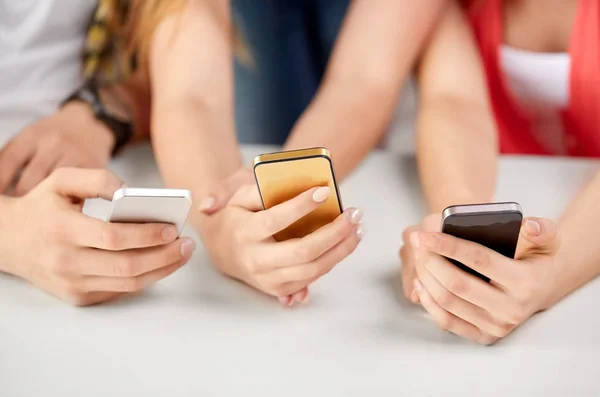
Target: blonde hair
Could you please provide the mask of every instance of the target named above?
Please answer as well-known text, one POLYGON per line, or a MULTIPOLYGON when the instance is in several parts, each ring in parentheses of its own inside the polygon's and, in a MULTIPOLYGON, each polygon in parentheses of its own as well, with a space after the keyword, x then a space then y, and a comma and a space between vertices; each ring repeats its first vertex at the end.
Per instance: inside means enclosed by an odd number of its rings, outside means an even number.
MULTIPOLYGON (((123 34, 125 38, 125 50, 129 56, 135 56, 138 69, 146 70, 148 61, 152 36, 159 25, 166 17, 184 10, 188 0, 131 0, 127 17, 123 24, 123 34)), ((253 66, 254 63, 251 52, 246 42, 234 23, 233 28, 233 34, 232 49, 235 55, 242 64, 246 66, 253 66)))

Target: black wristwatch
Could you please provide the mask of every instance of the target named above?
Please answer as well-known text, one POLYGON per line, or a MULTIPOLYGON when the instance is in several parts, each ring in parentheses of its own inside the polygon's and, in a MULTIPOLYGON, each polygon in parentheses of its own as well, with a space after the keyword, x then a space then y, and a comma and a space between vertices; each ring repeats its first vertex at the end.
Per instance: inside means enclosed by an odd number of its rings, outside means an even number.
POLYGON ((103 123, 111 132, 115 139, 115 143, 112 152, 113 157, 133 138, 134 128, 133 122, 120 119, 107 110, 100 97, 98 85, 91 79, 66 99, 62 104, 63 106, 72 101, 80 101, 89 105, 96 119, 103 123))

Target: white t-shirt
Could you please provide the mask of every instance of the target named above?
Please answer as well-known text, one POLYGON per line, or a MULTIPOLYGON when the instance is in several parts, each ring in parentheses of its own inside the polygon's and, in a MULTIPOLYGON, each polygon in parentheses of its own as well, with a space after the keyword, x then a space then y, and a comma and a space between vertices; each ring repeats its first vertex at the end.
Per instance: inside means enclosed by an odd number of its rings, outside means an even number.
POLYGON ((529 114, 534 124, 532 128, 537 140, 548 150, 553 153, 565 155, 576 142, 569 140, 565 133, 561 114, 570 104, 570 81, 571 61, 569 53, 539 53, 526 51, 503 45, 501 49, 501 65, 506 78, 508 88, 515 99, 522 109, 529 114))
POLYGON ((43 117, 53 113, 61 102, 80 85, 81 57, 85 40, 86 30, 96 4, 96 0, 0 0, 0 148, 11 137, 17 133, 24 127, 43 117))

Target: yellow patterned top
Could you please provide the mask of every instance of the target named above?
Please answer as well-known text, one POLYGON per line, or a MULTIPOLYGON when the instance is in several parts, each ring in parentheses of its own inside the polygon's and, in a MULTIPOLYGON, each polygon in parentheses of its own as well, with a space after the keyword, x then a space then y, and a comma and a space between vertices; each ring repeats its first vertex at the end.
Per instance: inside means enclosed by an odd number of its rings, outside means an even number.
POLYGON ((114 83, 119 82, 128 77, 135 70, 135 60, 125 56, 123 36, 119 30, 127 16, 129 1, 125 0, 98 0, 98 5, 92 17, 85 44, 83 68, 84 79, 96 79, 102 83, 114 83))

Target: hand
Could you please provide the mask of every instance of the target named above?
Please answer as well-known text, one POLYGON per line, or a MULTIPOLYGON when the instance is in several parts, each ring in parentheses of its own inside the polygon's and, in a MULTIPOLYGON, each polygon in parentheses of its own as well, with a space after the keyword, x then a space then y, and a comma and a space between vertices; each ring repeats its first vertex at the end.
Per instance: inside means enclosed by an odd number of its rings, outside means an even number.
POLYGON ((112 148, 114 144, 114 137, 107 127, 95 119, 88 105, 78 102, 73 102, 60 109, 57 113, 38 122, 26 128, 10 141, 0 152, 0 194, 5 193, 11 188, 20 171, 13 194, 20 197, 28 192, 49 175, 55 169, 62 167, 104 168, 110 160, 112 148))
POLYGON ((221 184, 216 190, 216 191, 208 195, 202 202, 200 206, 200 211, 207 215, 211 215, 216 213, 225 207, 231 198, 238 190, 242 186, 246 184, 251 184, 255 181, 253 173, 250 169, 242 168, 225 180, 221 184))
POLYGON ((417 277, 415 256, 413 247, 410 243, 410 237, 413 232, 420 230, 422 231, 433 232, 439 231, 441 226, 441 213, 433 213, 424 218, 421 224, 408 227, 403 233, 403 245, 400 251, 400 256, 402 265, 401 268, 403 291, 405 297, 415 304, 420 302, 418 295, 414 289, 414 281, 417 277))
POLYGON ((193 240, 186 238, 177 239, 178 235, 175 226, 162 224, 126 224, 108 223, 81 214, 85 198, 101 197, 110 200, 122 183, 117 177, 107 171, 62 168, 56 171, 27 195, 21 198, 8 198, 5 233, 0 238, 0 255, 5 271, 27 280, 42 289, 73 305, 84 306, 112 299, 124 293, 138 291, 166 277, 184 265, 190 258, 195 248, 193 240))
POLYGON ((306 287, 327 273, 337 264, 353 252, 365 233, 365 228, 359 224, 363 213, 357 209, 348 209, 333 222, 303 238, 277 242, 272 236, 314 210, 327 200, 331 192, 328 187, 313 188, 288 201, 267 210, 262 210, 262 205, 256 184, 241 186, 222 210, 207 220, 209 228, 205 232, 205 244, 218 268, 227 275, 242 281, 267 294, 280 298, 280 303, 289 305, 306 300, 306 287))
POLYGON ((486 247, 442 233, 417 231, 412 233, 411 241, 416 257, 418 278, 413 283, 421 303, 441 328, 482 344, 490 344, 506 336, 535 313, 550 307, 555 301, 553 296, 560 281, 556 270, 560 260, 557 256, 559 241, 557 227, 552 221, 545 219, 529 218, 522 224, 517 259, 510 259, 486 247), (493 280, 489 284, 459 269, 443 257, 453 258, 493 280))

